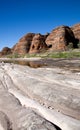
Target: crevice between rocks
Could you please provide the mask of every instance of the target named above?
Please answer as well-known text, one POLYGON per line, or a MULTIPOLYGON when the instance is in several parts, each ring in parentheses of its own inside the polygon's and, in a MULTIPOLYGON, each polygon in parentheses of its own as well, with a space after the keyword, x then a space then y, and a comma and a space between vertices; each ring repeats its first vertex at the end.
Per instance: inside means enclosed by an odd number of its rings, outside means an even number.
POLYGON ((0 129, 3 130, 13 130, 11 121, 10 121, 8 117, 4 112, 0 111, 0 126, 1 128, 0 129))

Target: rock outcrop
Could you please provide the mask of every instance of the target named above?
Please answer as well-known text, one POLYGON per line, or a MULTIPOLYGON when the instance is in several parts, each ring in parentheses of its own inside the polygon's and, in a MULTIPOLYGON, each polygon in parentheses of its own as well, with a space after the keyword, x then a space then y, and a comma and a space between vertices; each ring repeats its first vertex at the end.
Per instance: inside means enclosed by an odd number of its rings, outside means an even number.
POLYGON ((61 51, 68 50, 70 48, 77 48, 79 47, 78 44, 80 41, 80 24, 77 24, 72 27, 71 28, 67 26, 60 26, 54 29, 50 34, 48 32, 46 35, 42 35, 39 33, 37 34, 33 33, 29 33, 22 37, 19 41, 19 42, 14 45, 11 49, 7 47, 6 49, 6 47, 4 48, 3 49, 0 53, 0 58, 2 55, 6 55, 12 53, 22 54, 31 53, 38 53, 43 51, 44 50, 61 51))
POLYGON ((2 53, 0 51, 0 57, 2 57, 2 53))
POLYGON ((47 48, 47 46, 45 42, 46 36, 39 34, 35 34, 35 36, 33 38, 32 42, 29 53, 37 53, 43 50, 46 50, 47 48))
MULTIPOLYGON (((7 124, 7 120, 9 122, 9 126, 14 130, 44 130, 80 130, 80 73, 78 72, 74 72, 74 75, 69 69, 67 70, 55 67, 53 68, 42 68, 36 69, 25 66, 18 65, 6 63, 0 63, 0 109, 1 113, 0 124, 0 130, 1 130, 1 125, 4 129, 7 124), (5 122, 2 123, 2 117, 5 122), (59 128, 55 127, 54 124, 59 127, 59 128), (6 121, 6 116, 8 117, 7 119, 6 121), (1 114, 4 113, 4 115, 1 114), (2 126, 5 125, 4 127, 2 126)), ((79 59, 78 61, 72 60, 65 60, 67 61, 62 60, 66 63, 70 62, 73 64, 76 62, 80 64, 79 59)))
POLYGON ((73 33, 71 29, 67 26, 61 26, 53 30, 47 38, 46 41, 46 43, 50 49, 51 50, 66 50, 67 49, 67 45, 69 45, 69 43, 73 43, 73 47, 76 47, 75 42, 75 38, 73 33))
POLYGON ((4 47, 0 53, 0 55, 6 55, 11 54, 11 49, 8 47, 4 47))
MULTIPOLYGON (((15 85, 10 77, 5 71, 2 67, 3 65, 3 63, 0 63, 0 130, 50 130, 48 129, 53 130, 57 130, 57 128, 52 124, 48 121, 42 117, 37 113, 36 112, 34 109, 27 107, 27 108, 23 105, 21 103, 14 95, 9 92, 12 90, 12 87, 14 91, 15 89, 15 85)), ((32 101, 33 103, 33 107, 34 105, 34 101, 32 101)), ((18 90, 20 89, 16 89, 16 93, 17 91, 18 90)), ((26 98, 27 100, 27 96, 26 94, 26 98)), ((23 97, 22 99, 24 100, 23 97)))
POLYGON ((32 42, 32 40, 35 34, 33 33, 29 33, 27 34, 19 40, 19 41, 14 47, 13 45, 12 51, 13 53, 24 54, 28 53, 32 42))
POLYGON ((77 24, 75 25, 71 28, 75 36, 76 40, 80 41, 80 24, 77 24))

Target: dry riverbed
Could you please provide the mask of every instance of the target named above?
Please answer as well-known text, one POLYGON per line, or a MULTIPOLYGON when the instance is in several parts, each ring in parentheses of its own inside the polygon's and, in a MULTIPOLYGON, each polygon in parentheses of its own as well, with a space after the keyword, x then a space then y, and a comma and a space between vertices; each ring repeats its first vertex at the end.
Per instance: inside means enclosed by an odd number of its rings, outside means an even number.
POLYGON ((25 59, 16 59, 12 60, 6 59, 0 59, 0 130, 80 130, 80 59, 29 59, 23 58, 25 59))

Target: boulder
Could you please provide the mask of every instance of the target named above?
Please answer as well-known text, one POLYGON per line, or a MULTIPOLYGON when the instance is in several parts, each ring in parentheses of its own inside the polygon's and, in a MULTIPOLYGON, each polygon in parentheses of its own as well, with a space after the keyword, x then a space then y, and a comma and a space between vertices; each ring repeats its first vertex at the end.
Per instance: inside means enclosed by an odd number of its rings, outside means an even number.
POLYGON ((67 26, 61 26, 59 27, 58 27, 52 31, 48 37, 47 36, 46 43, 50 50, 66 50, 67 49, 67 45, 69 45, 69 43, 72 43, 74 48, 76 46, 75 43, 75 38, 73 33, 71 29, 67 26))
POLYGON ((12 51, 13 53, 24 54, 28 53, 31 45, 32 39, 33 38, 35 34, 33 33, 29 33, 27 34, 21 38, 17 44, 13 46, 12 51))
POLYGON ((37 53, 47 49, 47 44, 46 46, 45 40, 47 36, 45 35, 46 36, 39 34, 35 34, 35 36, 33 38, 32 42, 29 53, 37 53))

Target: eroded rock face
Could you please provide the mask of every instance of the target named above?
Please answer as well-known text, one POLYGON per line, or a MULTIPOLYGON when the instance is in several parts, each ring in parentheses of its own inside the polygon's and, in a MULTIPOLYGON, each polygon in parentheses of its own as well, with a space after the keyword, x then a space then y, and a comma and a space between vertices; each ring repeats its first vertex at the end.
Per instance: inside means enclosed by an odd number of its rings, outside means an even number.
POLYGON ((80 24, 77 24, 75 25, 71 28, 75 36, 76 40, 80 41, 80 24))
POLYGON ((73 33, 71 29, 67 26, 61 26, 53 30, 47 38, 46 41, 46 43, 51 50, 66 50, 67 49, 67 45, 69 45, 69 43, 73 43, 73 47, 75 47, 75 38, 73 33))
POLYGON ((2 55, 7 55, 11 53, 11 49, 8 47, 4 47, 0 53, 2 55))
POLYGON ((44 50, 61 51, 67 50, 70 48, 68 47, 73 48, 77 48, 79 47, 78 44, 80 41, 80 24, 77 24, 72 27, 71 28, 67 26, 60 26, 54 29, 50 34, 48 32, 46 35, 42 35, 39 33, 37 34, 33 33, 29 33, 22 37, 19 41, 19 42, 14 45, 11 49, 7 47, 4 47, 2 51, 0 53, 0 57, 4 55, 6 55, 12 53, 22 54, 31 53, 36 53, 40 52, 44 50))
POLYGON ((0 51, 0 57, 2 57, 2 53, 0 51))
POLYGON ((18 43, 14 46, 13 47, 12 49, 13 53, 24 54, 28 53, 31 45, 32 40, 35 34, 33 33, 28 33, 28 34, 21 38, 18 43))
POLYGON ((36 34, 33 38, 32 42, 29 53, 36 53, 41 51, 47 49, 47 46, 45 42, 46 36, 40 34, 36 34))

